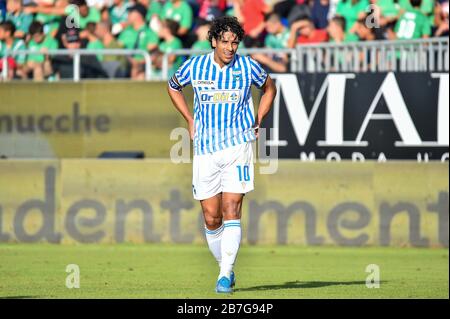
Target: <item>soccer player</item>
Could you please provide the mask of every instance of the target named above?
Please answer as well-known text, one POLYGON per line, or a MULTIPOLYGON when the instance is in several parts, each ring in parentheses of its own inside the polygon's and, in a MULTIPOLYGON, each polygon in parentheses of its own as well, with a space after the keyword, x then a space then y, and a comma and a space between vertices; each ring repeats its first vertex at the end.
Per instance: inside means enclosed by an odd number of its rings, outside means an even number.
POLYGON ((208 54, 190 58, 181 66, 168 83, 168 93, 174 105, 187 121, 194 148, 193 175, 193 197, 200 202, 204 216, 206 238, 210 250, 221 267, 216 286, 217 293, 232 293, 235 280, 233 270, 241 239, 241 209, 244 195, 253 189, 253 155, 251 143, 258 137, 258 129, 263 119, 270 109, 276 93, 276 88, 272 80, 258 63, 249 57, 236 54, 238 46, 245 34, 236 17, 224 16, 213 21, 209 33, 209 40, 213 51, 208 54), (194 111, 192 116, 181 89, 191 83, 194 91, 194 111), (251 84, 263 91, 256 117, 255 118, 251 93, 251 84))

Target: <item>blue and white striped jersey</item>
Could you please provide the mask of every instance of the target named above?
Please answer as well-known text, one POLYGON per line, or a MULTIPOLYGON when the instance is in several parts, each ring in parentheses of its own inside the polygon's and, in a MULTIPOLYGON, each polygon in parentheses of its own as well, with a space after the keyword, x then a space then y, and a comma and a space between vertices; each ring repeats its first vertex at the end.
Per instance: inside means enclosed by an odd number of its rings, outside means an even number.
MULTIPOLYGON (((252 128, 255 123, 255 117, 250 85, 256 85, 259 89, 263 86, 268 75, 256 61, 249 57, 236 54, 233 60, 222 68, 214 61, 214 51, 209 54, 193 57, 186 61, 178 70, 174 76, 182 87, 191 83, 194 91, 194 123, 195 127, 194 146, 194 154, 198 155, 215 152, 226 148, 257 139, 252 128)), ((172 78, 168 83, 172 88, 176 89, 175 83, 172 78)))

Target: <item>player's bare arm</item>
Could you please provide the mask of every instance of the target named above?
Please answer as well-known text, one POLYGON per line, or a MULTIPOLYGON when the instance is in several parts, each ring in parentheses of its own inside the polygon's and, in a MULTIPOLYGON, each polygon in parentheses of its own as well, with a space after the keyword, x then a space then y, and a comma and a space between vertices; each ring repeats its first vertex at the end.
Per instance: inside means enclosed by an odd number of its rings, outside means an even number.
POLYGON ((187 122, 190 135, 190 138, 193 139, 194 137, 194 122, 193 117, 190 111, 188 106, 184 95, 182 91, 181 86, 174 75, 171 80, 175 83, 176 88, 172 88, 169 83, 167 86, 167 90, 173 104, 176 108, 182 115, 187 122))
POLYGON ((258 138, 258 129, 262 121, 267 114, 270 110, 277 92, 277 90, 274 82, 268 74, 266 81, 262 87, 263 94, 262 94, 258 109, 257 118, 255 125, 256 128, 255 133, 258 138))

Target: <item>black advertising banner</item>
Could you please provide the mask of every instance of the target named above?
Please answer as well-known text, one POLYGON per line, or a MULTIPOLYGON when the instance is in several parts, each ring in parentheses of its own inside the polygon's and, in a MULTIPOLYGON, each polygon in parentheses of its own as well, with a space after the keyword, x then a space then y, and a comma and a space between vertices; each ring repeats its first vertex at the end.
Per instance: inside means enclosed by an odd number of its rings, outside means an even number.
POLYGON ((367 73, 363 74, 345 73, 321 73, 319 74, 273 74, 278 89, 278 93, 271 111, 264 121, 262 127, 267 129, 266 154, 272 153, 268 146, 278 147, 278 158, 293 158, 311 161, 316 159, 361 161, 368 160, 386 161, 391 160, 448 161, 449 137, 449 73, 367 73))

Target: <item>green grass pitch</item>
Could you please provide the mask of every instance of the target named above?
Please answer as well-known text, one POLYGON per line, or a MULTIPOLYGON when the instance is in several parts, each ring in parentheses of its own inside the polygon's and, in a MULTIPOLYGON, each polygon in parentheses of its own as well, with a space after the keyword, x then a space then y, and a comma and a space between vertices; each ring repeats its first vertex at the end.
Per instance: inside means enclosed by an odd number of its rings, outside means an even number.
POLYGON ((214 291, 218 268, 206 245, 143 244, 97 245, 5 244, 0 244, 0 298, 220 298, 434 298, 449 298, 449 270, 448 249, 390 248, 369 247, 359 248, 283 246, 256 246, 242 245, 235 268, 237 278, 236 291, 231 295, 217 295, 214 291), (80 269, 80 289, 70 289, 66 288, 66 268, 67 264, 77 264, 80 269), (377 264, 380 269, 380 288, 366 288, 366 266, 370 264, 377 264))

